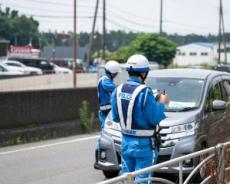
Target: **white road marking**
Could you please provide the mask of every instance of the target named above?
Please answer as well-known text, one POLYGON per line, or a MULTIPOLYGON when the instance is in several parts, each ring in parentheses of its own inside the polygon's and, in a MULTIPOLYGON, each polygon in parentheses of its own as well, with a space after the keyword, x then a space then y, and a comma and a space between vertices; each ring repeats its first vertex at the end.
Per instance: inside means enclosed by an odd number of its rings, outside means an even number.
POLYGON ((73 140, 63 141, 51 144, 42 145, 38 146, 36 146, 25 148, 9 151, 4 152, 0 152, 0 156, 3 155, 5 155, 19 152, 28 151, 39 149, 46 148, 59 145, 68 144, 84 141, 94 139, 99 138, 99 135, 95 136, 93 136, 82 138, 75 139, 73 140))

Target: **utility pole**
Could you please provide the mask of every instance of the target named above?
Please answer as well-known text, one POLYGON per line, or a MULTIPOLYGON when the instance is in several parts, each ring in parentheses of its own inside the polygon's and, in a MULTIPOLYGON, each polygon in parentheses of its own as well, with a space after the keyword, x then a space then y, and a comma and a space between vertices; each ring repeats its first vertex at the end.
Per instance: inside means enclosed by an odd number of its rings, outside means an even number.
POLYGON ((224 48, 224 53, 225 59, 225 63, 227 63, 227 58, 226 45, 226 41, 224 36, 225 32, 224 28, 224 24, 223 11, 222 0, 220 0, 219 11, 219 26, 218 41, 218 64, 222 63, 221 62, 221 44, 223 40, 224 48))
POLYGON ((77 52, 76 54, 77 50, 77 39, 76 24, 76 19, 77 21, 76 12, 76 0, 74 0, 74 8, 73 23, 73 59, 72 63, 73 67, 73 87, 76 88, 77 73, 75 73, 76 71, 76 66, 77 52))
POLYGON ((95 27, 97 15, 98 10, 99 0, 97 0, 96 3, 95 9, 93 22, 92 29, 89 41, 87 56, 86 68, 88 68, 89 64, 90 64, 91 56, 91 52, 93 41, 95 31, 95 27))
POLYGON ((159 34, 161 35, 163 31, 162 30, 162 24, 163 10, 163 0, 160 0, 160 25, 159 34))
POLYGON ((224 59, 225 58, 224 62, 227 63, 227 54, 226 43, 225 34, 224 19, 223 14, 223 10, 222 6, 223 8, 222 4, 222 0, 221 1, 221 7, 222 11, 221 9, 222 14, 221 18, 222 16, 222 25, 223 37, 224 51, 224 57, 225 55, 224 59))
POLYGON ((106 22, 106 2, 107 1, 103 0, 103 29, 102 44, 102 60, 105 61, 105 56, 106 42, 106 24, 105 26, 106 22))

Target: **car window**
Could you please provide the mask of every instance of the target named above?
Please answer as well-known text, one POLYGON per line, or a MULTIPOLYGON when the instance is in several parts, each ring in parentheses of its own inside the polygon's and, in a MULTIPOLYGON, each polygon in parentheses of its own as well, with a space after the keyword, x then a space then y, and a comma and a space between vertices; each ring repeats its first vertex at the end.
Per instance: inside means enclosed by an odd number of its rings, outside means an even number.
POLYGON ((151 87, 154 91, 154 89, 161 90, 165 90, 167 94, 168 94, 170 98, 170 102, 166 107, 166 111, 182 111, 197 108, 200 106, 201 96, 202 98, 202 92, 204 84, 204 80, 199 79, 179 78, 153 78, 149 77, 146 81, 147 85, 151 87))
POLYGON ((224 82, 223 80, 223 92, 224 98, 226 101, 230 101, 230 81, 225 80, 224 82))
POLYGON ((48 61, 41 60, 40 63, 42 65, 48 65, 49 64, 48 61))
POLYGON ((217 83, 211 87, 209 91, 207 100, 206 101, 205 108, 206 106, 206 111, 208 112, 212 111, 212 102, 215 100, 223 100, 221 94, 221 90, 220 83, 221 82, 217 83))
POLYGON ((2 72, 6 70, 1 66, 0 65, 0 71, 2 72))
POLYGON ((7 65, 11 66, 22 67, 20 65, 13 63, 7 63, 7 65))

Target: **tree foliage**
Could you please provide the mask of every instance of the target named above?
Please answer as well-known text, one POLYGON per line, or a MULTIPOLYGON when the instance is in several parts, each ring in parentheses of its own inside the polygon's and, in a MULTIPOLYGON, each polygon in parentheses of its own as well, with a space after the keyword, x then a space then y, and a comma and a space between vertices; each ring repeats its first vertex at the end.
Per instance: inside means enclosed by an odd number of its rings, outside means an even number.
POLYGON ((38 47, 40 46, 40 42, 41 36, 38 29, 39 23, 31 17, 27 17, 24 15, 18 15, 18 11, 14 10, 11 11, 9 7, 4 10, 2 10, 0 6, 0 37, 2 38, 10 41, 10 44, 15 45, 15 44, 20 45, 26 45, 30 43, 31 42, 34 47, 38 47))
POLYGON ((175 43, 164 37, 160 36, 156 34, 145 34, 143 33, 138 35, 136 39, 133 41, 127 46, 122 47, 113 55, 118 57, 116 58, 112 58, 119 61, 124 62, 128 59, 128 57, 134 54, 142 54, 146 56, 150 61, 154 61, 164 66, 168 66, 172 61, 176 52, 176 43, 175 43))

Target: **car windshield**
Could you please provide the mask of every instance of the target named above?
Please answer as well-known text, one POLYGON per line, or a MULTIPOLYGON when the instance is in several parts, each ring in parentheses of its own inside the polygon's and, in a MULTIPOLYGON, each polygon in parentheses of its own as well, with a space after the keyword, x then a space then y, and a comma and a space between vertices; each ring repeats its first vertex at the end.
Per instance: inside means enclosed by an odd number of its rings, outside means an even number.
POLYGON ((202 91, 204 84, 204 80, 198 79, 178 78, 157 78, 149 77, 146 81, 147 85, 151 87, 152 88, 154 93, 156 94, 157 90, 163 91, 165 90, 167 94, 168 94, 170 99, 170 103, 166 106, 166 111, 170 112, 171 111, 187 111, 198 108, 199 107, 202 95, 202 91))

